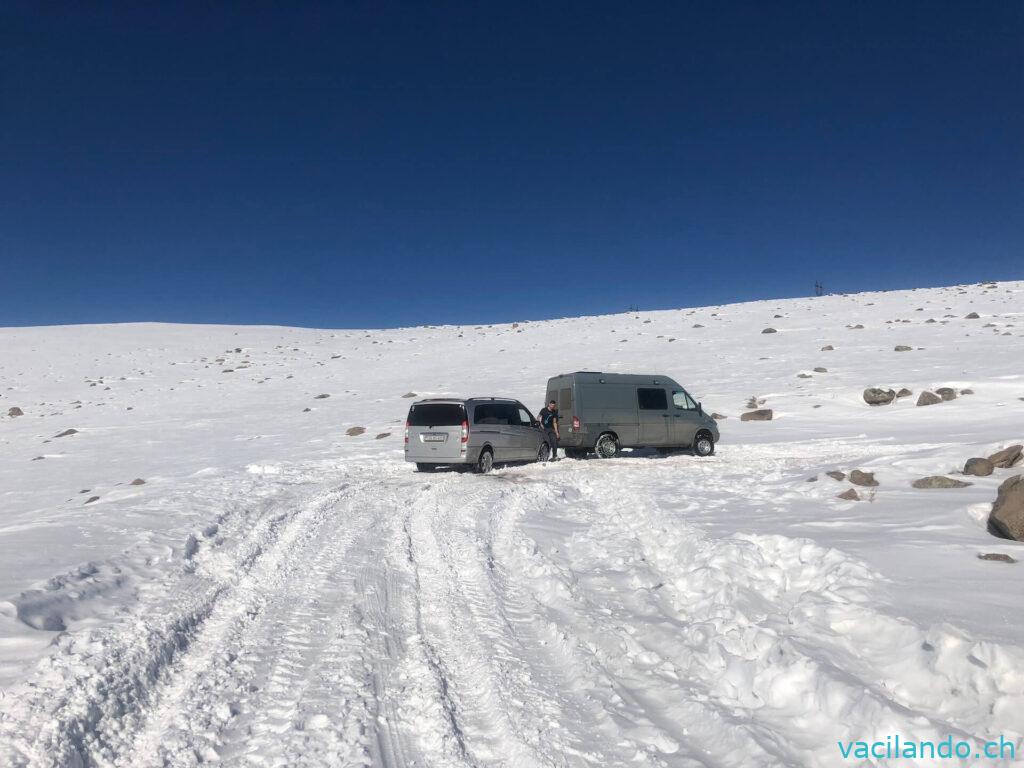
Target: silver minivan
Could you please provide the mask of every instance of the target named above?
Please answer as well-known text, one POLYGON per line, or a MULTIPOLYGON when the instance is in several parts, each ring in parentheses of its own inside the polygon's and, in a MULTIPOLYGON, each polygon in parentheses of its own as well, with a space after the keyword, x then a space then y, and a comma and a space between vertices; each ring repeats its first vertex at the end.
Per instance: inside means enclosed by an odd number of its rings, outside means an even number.
POLYGON ((600 458, 609 458, 618 454, 621 448, 653 447, 665 451, 684 448, 699 456, 711 455, 720 436, 716 422, 703 410, 702 405, 672 378, 661 375, 639 375, 595 372, 574 372, 553 377, 548 381, 546 401, 555 400, 558 405, 561 426, 559 444, 569 457, 582 457, 592 451, 600 458))
POLYGON ((549 448, 539 423, 525 406, 516 399, 490 398, 417 400, 410 408, 405 428, 405 460, 415 462, 419 471, 427 472, 446 465, 454 465, 485 473, 498 463, 548 460, 549 448))

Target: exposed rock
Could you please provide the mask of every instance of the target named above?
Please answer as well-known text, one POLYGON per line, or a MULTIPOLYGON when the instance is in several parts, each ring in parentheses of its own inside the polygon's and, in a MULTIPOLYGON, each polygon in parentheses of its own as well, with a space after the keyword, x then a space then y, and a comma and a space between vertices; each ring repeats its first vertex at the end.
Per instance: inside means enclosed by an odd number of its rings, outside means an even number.
POLYGON ((870 472, 864 472, 860 470, 854 470, 850 472, 849 481, 855 485, 866 487, 875 487, 879 485, 878 481, 874 477, 874 473, 870 472))
POLYGON ((741 421, 767 421, 773 419, 773 413, 772 409, 758 409, 744 413, 740 416, 741 421))
POLYGON ((1012 445, 997 452, 989 456, 988 459, 996 468, 1009 468, 1020 462, 1022 457, 1022 450, 1024 450, 1024 446, 1019 445, 1012 445))
POLYGON ((703 328, 704 326, 701 324, 694 324, 692 327, 695 329, 703 328))
POLYGON ((65 436, 69 436, 78 433, 78 430, 71 428, 64 431, 54 436, 56 438, 60 438, 65 436))
POLYGON ((146 482, 144 479, 140 478, 136 478, 131 481, 130 485, 135 486, 140 486, 145 484, 146 482))
POLYGON ((799 378, 811 378, 814 377, 810 374, 805 373, 801 373, 796 376, 799 378))
POLYGON ((894 349, 897 352, 912 351, 912 347, 904 345, 896 345, 894 349))
POLYGON ((330 395, 325 393, 321 393, 323 394, 319 394, 313 399, 326 399, 330 397, 330 395))
POLYGON ((392 434, 389 432, 381 432, 383 433, 378 433, 375 437, 375 439, 379 439, 378 440, 386 438, 390 436, 392 434))
POLYGON ((980 317, 978 313, 976 312, 971 312, 965 316, 965 319, 979 319, 980 317))
POLYGON ((83 503, 86 505, 92 503, 99 500, 101 496, 92 496, 83 503))
POLYGON ((712 413, 711 418, 717 421, 723 420, 728 418, 727 416, 722 414, 716 413, 712 413))
POLYGON ((962 395, 973 395, 974 391, 973 390, 968 388, 969 389, 964 389, 960 391, 961 396, 962 395))
POLYGON ((417 393, 413 392, 408 392, 401 397, 406 398, 410 398, 417 397, 417 393))
POLYGON ((860 324, 846 326, 850 329, 864 329, 864 325, 860 324))
POLYGON ((8 416, 13 418, 14 417, 23 416, 24 414, 20 407, 11 407, 8 411, 8 416))
POLYGON ((832 345, 826 345, 821 348, 821 351, 832 351, 834 350, 834 346, 832 345))
POLYGON ((939 489, 960 488, 972 485, 972 483, 966 482, 943 476, 929 476, 913 481, 912 486, 919 489, 939 489))
POLYGON ((989 520, 990 530, 997 535, 1019 541, 1024 541, 1024 475, 1017 475, 1006 480, 1000 485, 989 520))
POLYGON ((307 407, 303 409, 303 411, 304 413, 311 412, 312 409, 308 407, 307 407))
POLYGON ((836 470, 825 472, 828 476, 838 481, 842 481, 846 479, 846 475, 843 471, 836 470))
POLYGON ((907 397, 912 395, 912 391, 906 388, 901 388, 897 393, 896 397, 899 398, 907 397))
POLYGON ((920 395, 916 403, 917 406, 926 406, 941 403, 943 399, 936 394, 929 391, 923 391, 920 395))
POLYGON ((763 334, 770 334, 777 333, 777 330, 771 327, 766 327, 768 328, 764 328, 761 332, 763 334))
POLYGON ((819 479, 818 478, 817 476, 813 476, 806 478, 806 482, 815 482, 819 479))
POLYGON ((812 370, 817 373, 826 373, 828 372, 826 368, 822 367, 816 367, 812 370))
POLYGON ((45 460, 46 457, 44 456, 37 456, 30 460, 33 461, 45 460))
POLYGON ((860 497, 858 493, 855 489, 851 488, 837 495, 837 498, 845 500, 853 501, 860 500, 860 497))
POLYGON ((1013 563, 1017 562, 1016 559, 1009 555, 1002 553, 978 553, 978 559, 989 561, 993 561, 1009 563, 1013 563))
POLYGON ((936 389, 935 393, 940 396, 943 401, 951 401, 956 399, 957 395, 956 391, 949 387, 943 387, 936 389))
POLYGON ((356 426, 357 427, 352 427, 346 430, 346 435, 351 436, 357 436, 362 434, 366 431, 364 427, 356 426))
POLYGON ((963 474, 977 476, 988 476, 992 474, 994 469, 993 463, 987 459, 983 458, 969 458, 965 464, 963 474))
POLYGON ((872 387, 864 390, 863 395, 864 401, 870 405, 875 406, 888 404, 894 400, 896 396, 895 390, 890 389, 886 390, 879 388, 872 387))

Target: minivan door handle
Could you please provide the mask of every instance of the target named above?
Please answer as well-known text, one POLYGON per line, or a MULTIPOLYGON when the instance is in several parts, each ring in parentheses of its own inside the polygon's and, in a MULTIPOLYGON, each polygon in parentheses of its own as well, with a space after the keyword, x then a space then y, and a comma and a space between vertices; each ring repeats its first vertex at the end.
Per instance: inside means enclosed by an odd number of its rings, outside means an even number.
POLYGON ((668 414, 662 414, 663 418, 668 418, 671 416, 668 414))

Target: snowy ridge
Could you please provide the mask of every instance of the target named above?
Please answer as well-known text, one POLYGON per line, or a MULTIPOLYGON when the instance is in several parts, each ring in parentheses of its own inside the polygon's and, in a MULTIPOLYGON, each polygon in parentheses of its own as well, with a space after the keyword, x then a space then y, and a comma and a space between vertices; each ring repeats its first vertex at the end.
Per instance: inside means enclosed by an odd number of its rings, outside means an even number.
POLYGON ((1021 555, 1020 545, 992 538, 983 522, 996 487, 1013 469, 949 490, 914 490, 913 478, 941 473, 1024 437, 1023 332, 1016 327, 1023 284, 1010 283, 499 326, 360 332, 162 327, 15 329, 0 332, 15 354, 0 367, 5 399, 26 413, 3 423, 1 552, 12 567, 0 607, 0 764, 20 766, 363 765, 396 766, 832 766, 840 764, 837 740, 1022 738, 1024 623, 1019 610, 1023 566, 977 560, 983 551, 1021 555), (411 392, 435 394, 472 380, 472 394, 495 392, 539 402, 547 374, 583 367, 617 370, 660 369, 677 376, 725 419, 715 457, 647 455, 500 469, 490 476, 415 474, 401 459, 400 424, 411 392), (874 384, 974 389, 950 403, 918 408, 907 400, 873 409, 859 395, 874 384), (824 472, 872 470, 880 484, 855 503, 835 498, 850 485, 824 472), (776 410, 773 422, 740 423, 737 417, 752 394, 776 410), (920 350, 893 352, 906 338, 920 350))

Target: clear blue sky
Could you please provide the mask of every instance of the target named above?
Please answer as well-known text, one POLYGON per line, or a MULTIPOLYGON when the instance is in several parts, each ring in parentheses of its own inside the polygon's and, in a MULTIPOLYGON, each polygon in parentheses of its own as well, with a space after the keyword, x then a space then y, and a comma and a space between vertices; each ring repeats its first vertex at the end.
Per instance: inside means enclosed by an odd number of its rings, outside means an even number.
POLYGON ((816 279, 835 292, 1024 278, 1024 2, 668 3, 184 3, 5 2, 0 10, 0 325, 132 321, 267 323, 331 327, 503 321, 811 294, 816 279))

